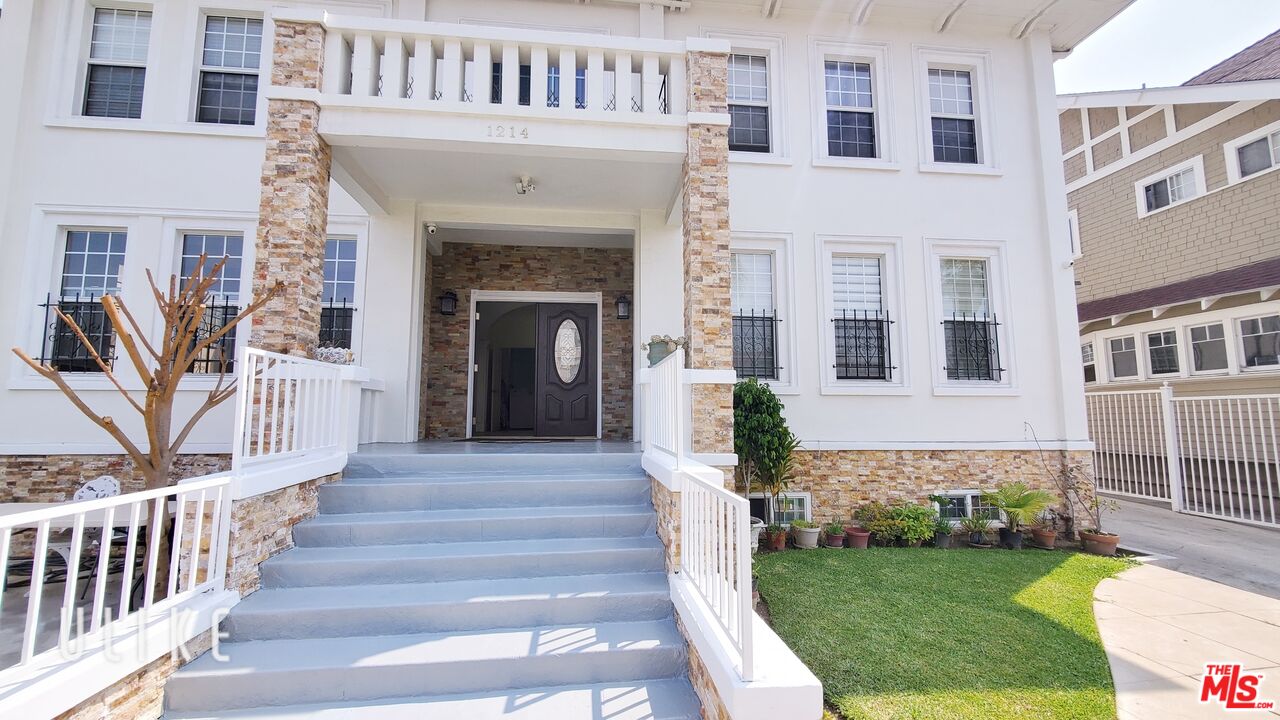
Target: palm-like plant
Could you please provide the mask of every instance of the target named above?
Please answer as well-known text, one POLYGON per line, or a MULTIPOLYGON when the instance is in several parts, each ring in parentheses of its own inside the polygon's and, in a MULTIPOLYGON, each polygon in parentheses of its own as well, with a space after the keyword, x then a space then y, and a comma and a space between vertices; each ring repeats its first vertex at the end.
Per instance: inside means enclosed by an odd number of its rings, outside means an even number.
POLYGON ((789 483, 795 476, 795 451, 800 447, 800 441, 794 434, 784 428, 785 436, 781 443, 778 453, 764 462, 757 465, 755 472, 757 483, 768 498, 766 505, 766 522, 774 523, 774 514, 778 498, 789 487, 789 483))
POLYGON ((1056 499, 1049 493, 1042 490, 1033 490, 1021 481, 1001 485, 993 492, 983 494, 983 501, 1004 513, 1008 529, 1012 532, 1017 532, 1047 508, 1056 499))

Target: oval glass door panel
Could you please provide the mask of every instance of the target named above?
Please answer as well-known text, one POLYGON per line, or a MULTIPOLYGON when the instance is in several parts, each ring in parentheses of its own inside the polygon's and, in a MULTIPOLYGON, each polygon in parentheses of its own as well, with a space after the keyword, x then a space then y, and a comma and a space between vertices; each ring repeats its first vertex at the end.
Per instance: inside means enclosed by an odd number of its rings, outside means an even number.
POLYGON ((566 319, 559 326, 555 335, 554 354, 555 367, 560 380, 567 384, 573 381, 578 375, 581 367, 583 350, 581 334, 574 320, 566 319))

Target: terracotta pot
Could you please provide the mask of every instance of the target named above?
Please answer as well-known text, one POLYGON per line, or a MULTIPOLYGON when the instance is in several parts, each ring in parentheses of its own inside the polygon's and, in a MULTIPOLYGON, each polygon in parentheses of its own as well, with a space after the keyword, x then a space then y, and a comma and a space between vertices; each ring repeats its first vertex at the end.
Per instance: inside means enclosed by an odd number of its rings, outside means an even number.
POLYGON ((787 533, 784 531, 779 531, 768 535, 768 545, 770 550, 779 551, 786 549, 787 533))
POLYGON ((1085 551, 1092 554, 1107 556, 1115 555, 1120 536, 1112 533, 1098 533, 1086 530, 1080 530, 1079 534, 1085 551))
POLYGON ((847 547, 851 549, 866 549, 869 543, 870 533, 864 529, 859 528, 847 529, 845 535, 847 547))
POLYGON ((1043 549, 1054 549, 1056 545, 1056 531, 1050 529, 1036 528, 1032 528, 1033 542, 1036 547, 1043 549))
POLYGON ((829 548, 841 548, 845 547, 845 535, 842 533, 838 535, 825 534, 824 541, 825 546, 829 548))

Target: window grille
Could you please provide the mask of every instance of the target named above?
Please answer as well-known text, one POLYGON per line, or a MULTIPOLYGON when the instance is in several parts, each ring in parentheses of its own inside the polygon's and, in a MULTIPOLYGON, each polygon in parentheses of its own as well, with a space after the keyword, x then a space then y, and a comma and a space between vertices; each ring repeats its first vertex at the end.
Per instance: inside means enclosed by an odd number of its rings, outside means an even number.
POLYGON ((944 329, 946 363, 945 368, 949 380, 970 381, 999 381, 1004 371, 1000 366, 998 332, 999 324, 995 315, 953 313, 949 319, 943 321, 944 329))
POLYGON ((836 379, 841 380, 890 380, 892 370, 896 368, 890 364, 891 352, 890 326, 892 322, 880 311, 842 310, 832 321, 834 325, 836 379))
POLYGON ((733 360, 736 373, 740 378, 751 377, 763 379, 778 379, 781 368, 777 360, 777 325, 780 321, 773 311, 753 311, 741 311, 733 316, 733 360))

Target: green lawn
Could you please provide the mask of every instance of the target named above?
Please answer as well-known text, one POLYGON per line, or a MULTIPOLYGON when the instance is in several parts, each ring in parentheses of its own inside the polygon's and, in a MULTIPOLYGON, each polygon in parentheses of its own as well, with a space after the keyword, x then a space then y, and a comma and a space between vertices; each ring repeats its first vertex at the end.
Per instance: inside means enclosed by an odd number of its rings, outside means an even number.
POLYGON ((1066 552, 874 548, 869 550, 793 550, 757 556, 758 586, 769 607, 774 628, 821 680, 828 703, 847 718, 968 720, 1061 719, 1096 720, 1115 717, 1114 688, 1092 612, 1092 593, 1098 582, 1128 567, 1125 561, 1066 552))

